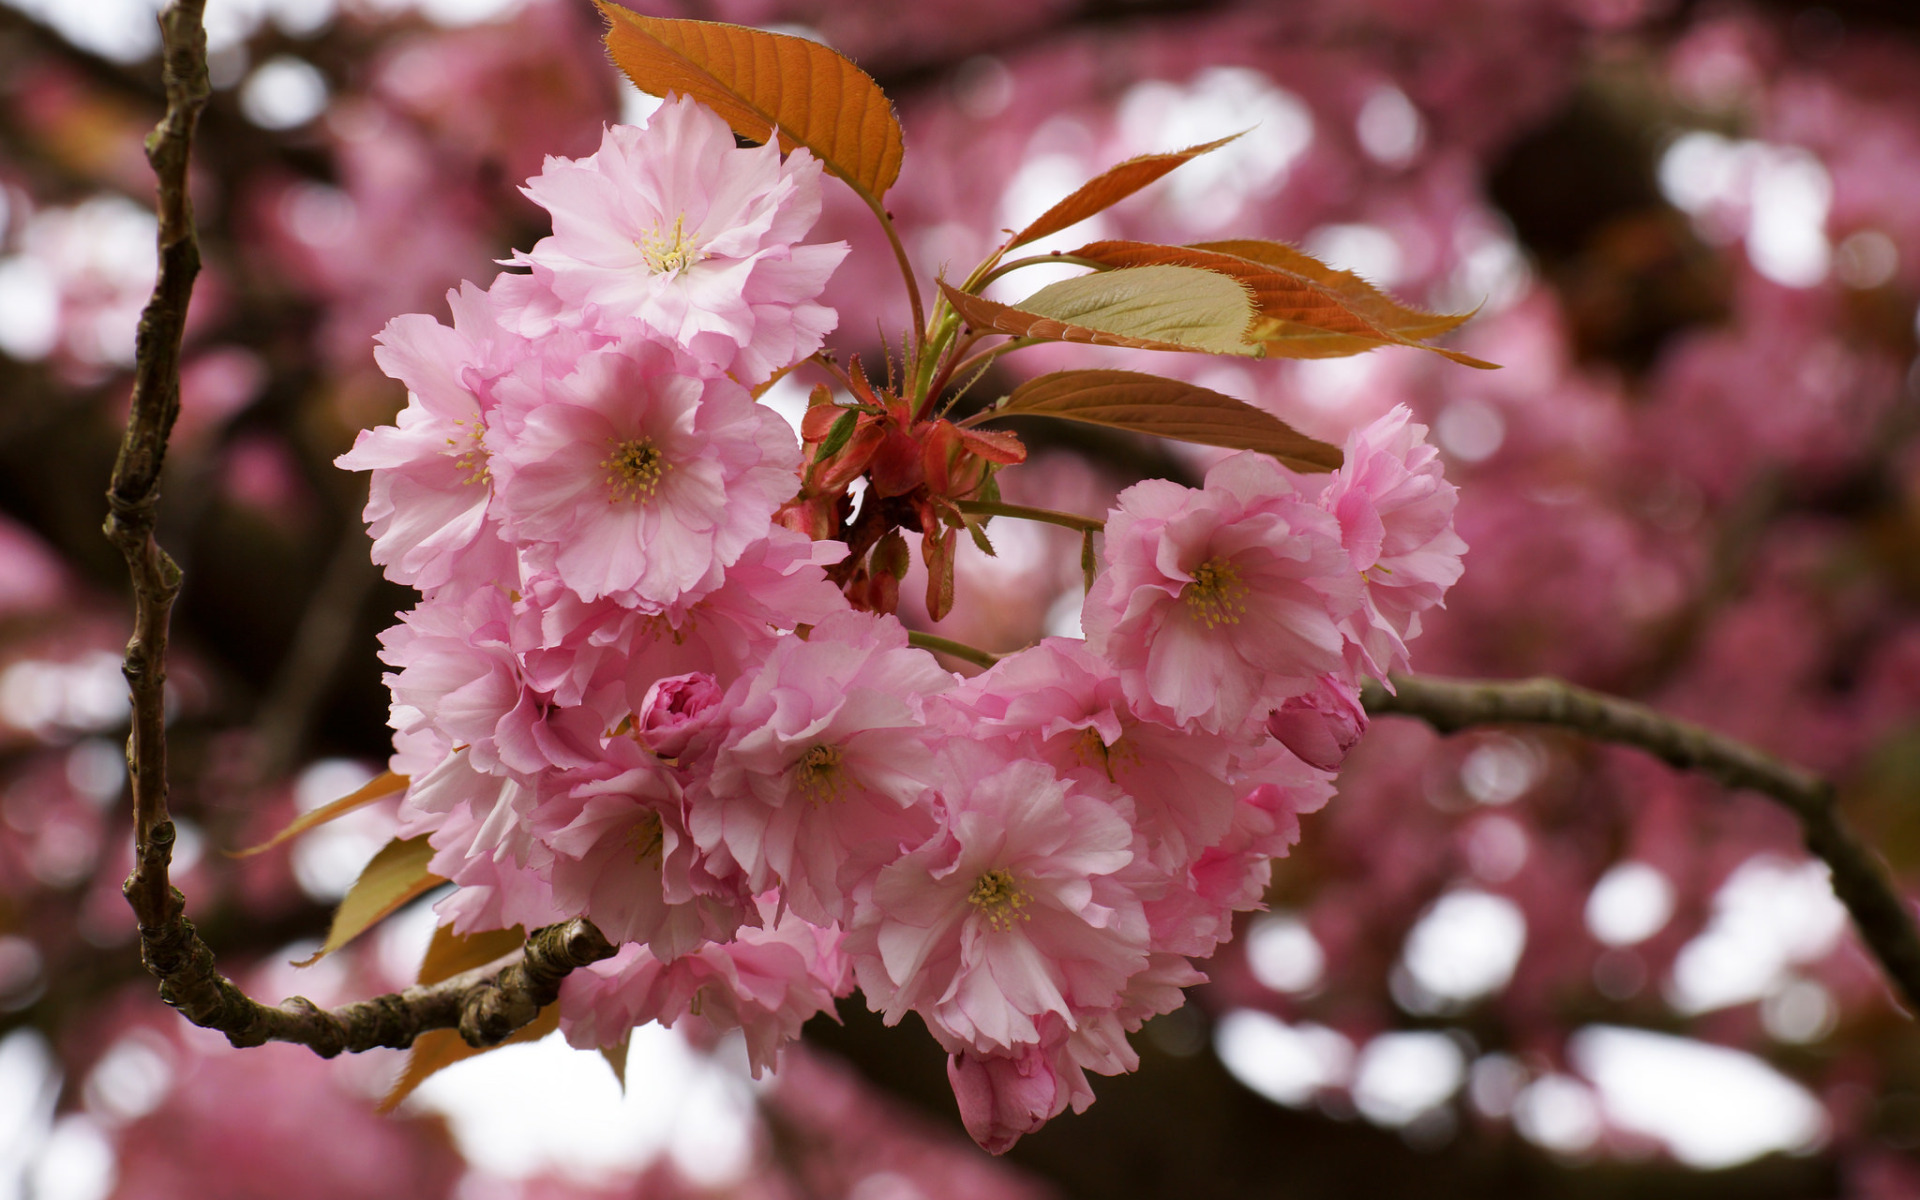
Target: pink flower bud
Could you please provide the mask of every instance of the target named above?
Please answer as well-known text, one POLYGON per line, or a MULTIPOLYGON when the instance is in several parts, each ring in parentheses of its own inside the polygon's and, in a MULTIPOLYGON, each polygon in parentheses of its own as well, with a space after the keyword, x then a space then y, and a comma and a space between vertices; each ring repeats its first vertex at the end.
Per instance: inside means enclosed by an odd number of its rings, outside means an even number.
POLYGON ((710 727, 720 714, 724 693, 711 674, 703 671, 659 679, 650 687, 635 718, 634 731, 641 743, 662 758, 679 758, 686 753, 696 737, 710 727))
POLYGON ((1269 716, 1266 731, 1303 761, 1321 770, 1336 771, 1351 748, 1364 733, 1368 725, 1368 717, 1355 692, 1330 676, 1323 676, 1317 688, 1308 694, 1291 698, 1269 716))

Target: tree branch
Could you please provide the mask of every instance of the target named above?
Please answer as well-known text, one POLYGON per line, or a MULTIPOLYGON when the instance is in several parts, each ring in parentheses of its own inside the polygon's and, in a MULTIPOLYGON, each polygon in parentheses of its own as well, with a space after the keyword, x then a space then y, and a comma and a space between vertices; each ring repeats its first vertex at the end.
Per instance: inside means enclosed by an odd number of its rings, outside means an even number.
POLYGON ((161 15, 166 113, 145 144, 158 181, 159 267, 154 291, 140 319, 131 412, 109 487, 105 533, 127 560, 135 597, 135 623, 123 663, 133 710, 127 758, 135 809, 135 865, 122 888, 138 920, 143 963, 160 981, 161 997, 196 1025, 219 1030, 237 1047, 282 1041, 306 1045, 325 1057, 382 1046, 404 1049, 425 1031, 454 1027, 471 1046, 496 1046, 555 1000, 568 972, 612 955, 615 949, 591 923, 581 918, 534 932, 516 960, 484 967, 439 983, 325 1010, 298 996, 272 1008, 256 1002, 216 969, 213 953, 184 914, 184 897, 167 878, 176 832, 169 815, 165 711, 166 649, 172 608, 181 586, 181 571, 154 538, 158 490, 168 439, 180 406, 180 354, 187 311, 200 260, 187 188, 192 132, 209 93, 202 16, 205 0, 174 0, 161 15))
POLYGON ((1362 691, 1367 712, 1417 717, 1447 735, 1481 725, 1526 724, 1560 727, 1596 740, 1634 746, 1678 768, 1697 771, 1731 788, 1756 791, 1786 808, 1801 824, 1807 849, 1830 867, 1834 890, 1849 912, 1863 940, 1913 1010, 1920 1013, 1920 930, 1885 866, 1840 814, 1830 782, 1748 745, 1633 702, 1599 694, 1557 680, 1477 681, 1394 675, 1392 692, 1372 681, 1362 691))

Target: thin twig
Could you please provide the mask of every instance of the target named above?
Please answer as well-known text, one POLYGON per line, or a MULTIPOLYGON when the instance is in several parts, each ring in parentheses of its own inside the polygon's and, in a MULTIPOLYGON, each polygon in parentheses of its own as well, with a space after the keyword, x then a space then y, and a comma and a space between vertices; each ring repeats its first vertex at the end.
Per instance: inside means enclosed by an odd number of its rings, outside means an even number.
POLYGON ((128 561, 135 598, 135 624, 123 664, 133 711, 128 761, 135 806, 135 865, 122 888, 137 918, 144 964, 160 981, 161 997, 195 1024, 221 1031, 236 1047, 282 1041, 306 1045, 325 1057, 382 1046, 404 1048, 429 1029, 455 1028, 471 1046, 497 1045, 556 1000, 561 981, 571 970, 612 955, 615 949, 593 925, 581 918, 534 932, 516 962, 481 969, 435 984, 323 1011, 300 996, 273 1008, 257 1003, 216 969, 214 955, 184 914, 184 896, 167 879, 176 832, 168 811, 165 718, 165 660, 171 609, 181 587, 181 570, 154 539, 158 489, 169 434, 179 410, 179 359, 187 309, 200 259, 186 183, 192 132, 209 92, 201 0, 175 0, 160 16, 167 111, 146 144, 158 181, 159 271, 138 330, 133 405, 108 492, 109 513, 104 531, 128 561))
POLYGON ((1446 734, 1484 725, 1527 724, 1560 727, 1599 741, 1635 746, 1678 768, 1701 772, 1728 787, 1755 791, 1782 805, 1800 821, 1807 850, 1829 866, 1834 890, 1851 915, 1861 937, 1913 1010, 1920 1013, 1920 930, 1884 864, 1839 813, 1830 782, 1742 743, 1636 703, 1589 691, 1557 680, 1478 681, 1395 675, 1392 692, 1372 682, 1362 692, 1368 713, 1416 716, 1446 734))

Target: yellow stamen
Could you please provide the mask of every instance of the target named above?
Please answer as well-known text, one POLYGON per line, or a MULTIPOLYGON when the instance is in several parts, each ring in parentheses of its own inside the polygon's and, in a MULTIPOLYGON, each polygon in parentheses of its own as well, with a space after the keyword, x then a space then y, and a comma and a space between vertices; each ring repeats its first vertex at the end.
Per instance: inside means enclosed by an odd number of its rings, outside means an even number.
POLYGON ((652 498, 663 475, 672 468, 649 436, 615 443, 611 452, 601 465, 607 472, 605 481, 609 490, 609 503, 632 502, 652 498))
POLYGON ((694 242, 684 231, 684 214, 677 216, 670 233, 663 234, 658 228, 637 244, 651 272, 655 274, 664 274, 682 271, 705 257, 694 242))
POLYGON ((1031 920, 1031 914, 1019 911, 1029 903, 1030 896, 1019 888, 1012 873, 1004 868, 995 868, 979 876, 968 896, 969 903, 979 910, 990 929, 1003 932, 1009 930, 1016 920, 1031 920))
POLYGON ((842 749, 837 745, 814 745, 803 754, 793 769, 794 784, 803 796, 816 807, 844 798, 849 786, 849 777, 842 764, 842 749))
POLYGON ((662 861, 664 834, 661 818, 657 812, 647 811, 642 814, 632 830, 631 838, 635 846, 635 865, 659 867, 662 861))
POLYGON ((1246 609, 1244 600, 1251 590, 1241 581, 1235 564, 1224 558, 1216 557, 1206 561, 1193 570, 1191 582, 1183 588, 1180 598, 1189 608, 1194 618, 1211 629, 1221 625, 1237 624, 1246 609))
POLYGON ((469 473, 460 482, 464 485, 479 483, 490 483, 490 471, 487 453, 482 443, 485 427, 480 413, 475 410, 470 421, 455 419, 453 424, 465 429, 462 435, 445 439, 450 448, 446 453, 455 459, 456 466, 469 473))

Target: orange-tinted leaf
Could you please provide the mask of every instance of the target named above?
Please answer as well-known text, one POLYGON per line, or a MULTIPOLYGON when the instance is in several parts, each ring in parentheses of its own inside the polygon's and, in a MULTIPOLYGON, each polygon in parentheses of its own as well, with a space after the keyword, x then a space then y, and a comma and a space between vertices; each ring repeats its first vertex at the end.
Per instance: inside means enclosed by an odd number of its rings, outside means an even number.
POLYGON ((1201 248, 1121 241, 1092 243, 1070 252, 1074 257, 1093 261, 1116 270, 1136 270, 1168 265, 1214 272, 1233 278, 1247 289, 1259 316, 1247 334, 1271 357, 1311 358, 1349 356, 1387 345, 1403 345, 1426 349, 1465 365, 1487 368, 1493 365, 1449 349, 1426 345, 1396 331, 1380 327, 1349 306, 1343 297, 1298 273, 1234 255, 1201 248))
POLYGON ((1170 351, 1259 355, 1259 347, 1244 340, 1254 310, 1244 288, 1212 272, 1164 266, 1125 272, 1115 271, 1071 279, 1044 288, 1016 308, 960 292, 942 282, 943 293, 957 313, 974 331, 1003 333, 1025 338, 1170 351))
POLYGON ((408 777, 386 771, 352 793, 301 815, 265 842, 234 852, 233 857, 249 857, 275 847, 302 833, 406 788, 409 782, 408 777))
POLYGON ((1000 405, 976 420, 1017 415, 1047 417, 1117 428, 1200 444, 1264 452, 1297 469, 1310 472, 1328 471, 1342 465, 1341 449, 1299 433, 1266 411, 1204 387, 1143 373, 1119 370, 1076 370, 1049 374, 1021 385, 1000 405))
POLYGON ((430 985, 496 961, 523 947, 525 940, 524 930, 518 926, 503 930, 480 931, 470 935, 458 935, 449 925, 436 927, 415 981, 422 985, 430 985))
POLYGON ((783 151, 804 145, 830 170, 876 203, 898 177, 903 153, 902 133, 889 100, 869 75, 831 48, 803 38, 721 23, 644 16, 604 0, 595 1, 609 23, 605 41, 614 63, 645 93, 687 95, 716 111, 740 136, 763 142, 777 128, 783 151))
POLYGON ((630 1048, 631 1030, 614 1045, 599 1047, 599 1052, 613 1072, 624 1096, 626 1086, 625 1082, 626 1068, 630 1048))
POLYGON ((537 1041, 559 1027, 559 1010, 556 1004, 544 1008, 532 1022, 516 1031, 497 1046, 480 1048, 471 1047, 452 1029, 433 1030, 417 1038, 408 1052, 407 1060, 400 1076, 376 1108, 381 1113, 390 1112, 430 1076, 452 1065, 503 1046, 537 1041))
POLYGON ((1473 314, 1436 314, 1402 304, 1353 272, 1336 269, 1285 243, 1261 240, 1243 239, 1194 244, 1192 248, 1237 256, 1300 275, 1333 293, 1351 310, 1378 327, 1420 341, 1448 332, 1467 321, 1473 314))
POLYGON ((1243 134, 1234 135, 1176 152, 1142 155, 1117 165, 1085 184, 1048 210, 1014 237, 1008 249, 1025 244, 1067 228, 1098 213, 1160 178, 1191 159, 1225 145, 1243 134))
POLYGON ((425 834, 414 838, 391 841, 370 861, 336 910, 329 933, 321 949, 295 966, 308 966, 338 949, 412 899, 447 881, 427 870, 434 853, 425 834))

